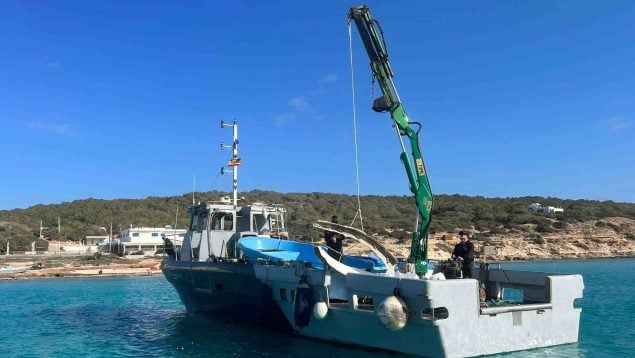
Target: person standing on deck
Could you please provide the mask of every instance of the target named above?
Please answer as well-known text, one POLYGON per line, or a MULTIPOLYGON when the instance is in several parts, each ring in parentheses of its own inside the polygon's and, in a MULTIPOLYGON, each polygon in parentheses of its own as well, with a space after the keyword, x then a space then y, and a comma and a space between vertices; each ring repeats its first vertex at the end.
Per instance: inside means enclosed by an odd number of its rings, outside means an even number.
MULTIPOLYGON (((342 254, 342 243, 344 236, 332 231, 324 230, 324 237, 326 244, 328 248, 328 254, 336 260, 340 261, 342 254)), ((334 214, 331 219, 331 223, 338 223, 338 217, 334 214)))
POLYGON ((472 278, 472 265, 474 261, 474 245, 470 240, 469 233, 460 230, 459 235, 461 242, 455 245, 454 249, 452 253, 452 259, 458 260, 462 262, 462 268, 463 278, 472 278))

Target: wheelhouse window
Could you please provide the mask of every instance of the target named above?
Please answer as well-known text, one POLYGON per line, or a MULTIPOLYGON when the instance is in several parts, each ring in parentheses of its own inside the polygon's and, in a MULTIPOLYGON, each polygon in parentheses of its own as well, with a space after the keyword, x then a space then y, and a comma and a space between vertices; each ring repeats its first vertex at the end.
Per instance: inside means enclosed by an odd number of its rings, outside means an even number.
POLYGON ((269 228, 267 220, 265 216, 261 214, 255 214, 257 215, 253 215, 253 221, 254 231, 258 232, 259 233, 263 233, 270 230, 269 229, 269 228))
POLYGON ((217 231, 229 231, 233 230, 233 214, 229 213, 217 212, 218 213, 213 213, 212 218, 211 225, 211 229, 217 231))
POLYGON ((200 232, 207 229, 207 221, 208 211, 204 211, 192 216, 192 219, 190 225, 190 229, 191 231, 200 232))
POLYGON ((208 212, 203 212, 199 214, 199 216, 197 230, 195 231, 200 232, 204 231, 202 230, 207 230, 208 222, 208 212))
POLYGON ((192 231, 196 231, 198 224, 198 215, 192 215, 192 217, 190 225, 190 230, 192 231))
POLYGON ((286 231, 284 220, 282 215, 275 213, 268 215, 269 225, 273 231, 286 231))

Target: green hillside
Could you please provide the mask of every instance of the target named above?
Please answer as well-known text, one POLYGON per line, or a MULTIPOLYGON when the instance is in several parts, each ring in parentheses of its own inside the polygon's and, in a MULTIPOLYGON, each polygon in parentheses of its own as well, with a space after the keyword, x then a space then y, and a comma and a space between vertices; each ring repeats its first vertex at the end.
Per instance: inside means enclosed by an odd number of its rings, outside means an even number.
MULTIPOLYGON (((49 205, 37 205, 29 208, 0 211, 0 253, 5 253, 7 240, 11 240, 11 249, 17 251, 29 250, 31 244, 39 235, 39 222, 43 219, 44 235, 50 239, 79 240, 88 235, 104 234, 100 227, 109 227, 111 222, 115 232, 130 225, 162 227, 166 225, 174 225, 177 205, 179 209, 177 228, 186 228, 188 223, 187 207, 191 204, 191 193, 182 196, 168 197, 150 197, 143 199, 120 199, 110 200, 88 199, 49 205), (59 216, 62 224, 61 233, 57 234, 57 220, 59 216)), ((549 233, 564 229, 571 223, 589 220, 597 220, 609 217, 623 217, 635 219, 635 204, 608 201, 568 200, 541 197, 495 198, 473 197, 458 195, 436 195, 431 228, 432 233, 454 231, 465 228, 478 231, 481 237, 496 234, 523 232, 549 233), (552 216, 530 214, 527 209, 528 205, 535 202, 565 208, 564 214, 552 216)), ((241 193, 247 203, 257 201, 283 204, 289 210, 289 227, 292 239, 317 238, 321 234, 310 226, 318 219, 328 220, 334 214, 339 215, 341 223, 350 223, 357 209, 356 196, 324 193, 281 193, 255 190, 241 193)), ((406 237, 405 231, 412 230, 416 210, 411 196, 376 196, 368 195, 361 198, 365 230, 370 233, 384 233, 384 229, 399 229, 394 235, 406 237)), ((196 193, 197 201, 215 200, 228 193, 216 192, 196 193)), ((38 247, 45 247, 47 242, 37 242, 38 247)), ((619 232, 620 228, 615 226, 614 230, 619 232)))

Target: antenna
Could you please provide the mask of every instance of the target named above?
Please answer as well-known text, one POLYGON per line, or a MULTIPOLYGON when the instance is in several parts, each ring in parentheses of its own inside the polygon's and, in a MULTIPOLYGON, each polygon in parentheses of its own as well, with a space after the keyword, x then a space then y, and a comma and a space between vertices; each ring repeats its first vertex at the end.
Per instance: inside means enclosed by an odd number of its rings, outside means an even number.
POLYGON ((195 203, 195 190, 196 180, 196 176, 197 175, 193 174, 193 180, 192 197, 192 204, 194 207, 195 203))
POLYGON ((234 118, 233 124, 228 124, 221 120, 221 128, 232 127, 233 131, 233 140, 232 145, 223 144, 222 141, 220 144, 221 150, 224 149, 232 148, 232 157, 228 163, 228 167, 232 167, 231 171, 222 167, 221 170, 221 174, 228 172, 233 173, 233 204, 235 209, 237 207, 238 193, 238 166, 242 164, 242 162, 238 155, 238 127, 237 122, 234 118))
POLYGON ((176 209, 175 221, 174 228, 174 234, 176 237, 176 231, 178 223, 178 216, 179 208, 177 204, 176 209))

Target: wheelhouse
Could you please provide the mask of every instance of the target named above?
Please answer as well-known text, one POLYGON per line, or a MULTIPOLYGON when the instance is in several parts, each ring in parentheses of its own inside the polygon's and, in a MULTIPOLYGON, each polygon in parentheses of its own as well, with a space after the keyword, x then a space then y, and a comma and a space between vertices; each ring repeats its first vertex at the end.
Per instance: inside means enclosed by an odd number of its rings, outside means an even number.
POLYGON ((236 244, 241 237, 248 236, 258 236, 287 237, 286 214, 286 209, 279 205, 270 205, 262 203, 255 203, 249 206, 235 207, 229 198, 225 197, 218 201, 204 203, 193 206, 189 211, 191 218, 188 232, 185 236, 180 254, 178 258, 183 261, 205 261, 223 258, 236 259, 239 255, 236 244))

